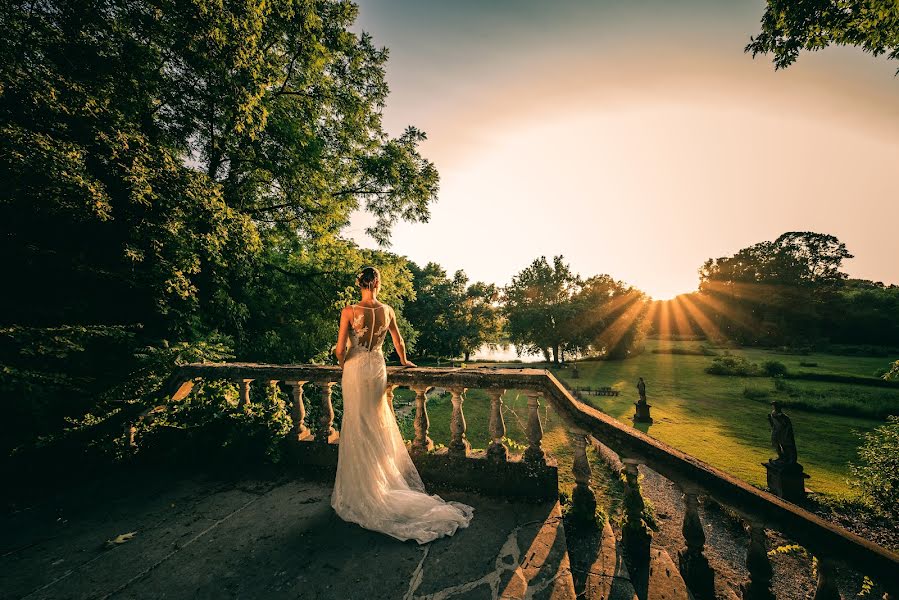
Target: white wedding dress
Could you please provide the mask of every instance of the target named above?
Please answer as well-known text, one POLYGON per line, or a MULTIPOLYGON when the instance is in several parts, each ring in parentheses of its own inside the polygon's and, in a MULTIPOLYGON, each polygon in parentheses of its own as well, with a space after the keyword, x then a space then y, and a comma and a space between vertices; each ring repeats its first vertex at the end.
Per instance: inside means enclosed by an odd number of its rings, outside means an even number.
POLYGON ((393 410, 386 398, 386 365, 382 347, 392 313, 383 305, 373 308, 354 305, 349 338, 350 344, 343 367, 342 384, 344 410, 339 442, 337 473, 331 501, 332 507, 341 518, 371 530, 382 532, 400 540, 413 539, 423 544, 468 526, 473 516, 473 507, 457 502, 445 501, 438 496, 426 493, 421 479, 410 457, 398 427, 393 410))

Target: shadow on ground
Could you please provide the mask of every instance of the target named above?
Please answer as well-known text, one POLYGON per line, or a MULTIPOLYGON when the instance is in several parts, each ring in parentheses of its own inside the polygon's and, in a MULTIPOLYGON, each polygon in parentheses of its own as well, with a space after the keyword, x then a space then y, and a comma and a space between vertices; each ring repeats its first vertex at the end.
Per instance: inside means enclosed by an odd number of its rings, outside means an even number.
POLYGON ((424 546, 397 540, 341 521, 330 507, 331 484, 304 480, 282 471, 227 476, 175 475, 159 472, 141 472, 82 484, 48 500, 8 512, 0 518, 3 539, 0 551, 0 576, 3 598, 207 598, 244 597, 324 599, 359 598, 411 599, 478 598, 574 598, 564 533, 556 503, 509 502, 465 492, 441 492, 441 496, 475 506, 475 517, 470 527, 424 546), (107 541, 132 533, 118 544, 107 541))

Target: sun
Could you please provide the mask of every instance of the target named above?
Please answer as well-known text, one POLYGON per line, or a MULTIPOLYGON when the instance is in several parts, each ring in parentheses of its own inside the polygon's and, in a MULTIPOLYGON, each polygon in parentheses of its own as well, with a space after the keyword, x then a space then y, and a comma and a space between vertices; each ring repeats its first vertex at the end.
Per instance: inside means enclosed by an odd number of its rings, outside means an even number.
POLYGON ((644 291, 652 300, 659 301, 669 301, 680 295, 692 292, 696 290, 683 287, 655 286, 647 286, 644 291))

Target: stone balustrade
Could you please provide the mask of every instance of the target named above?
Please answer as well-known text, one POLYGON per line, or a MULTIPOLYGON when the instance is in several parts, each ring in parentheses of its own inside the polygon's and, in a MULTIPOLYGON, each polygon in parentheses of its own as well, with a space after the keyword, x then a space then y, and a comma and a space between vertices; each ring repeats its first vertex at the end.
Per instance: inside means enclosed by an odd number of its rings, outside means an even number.
MULTIPOLYGON (((392 399, 395 387, 407 387, 415 392, 414 438, 409 449, 424 479, 500 495, 530 495, 547 498, 557 494, 556 462, 542 448, 543 429, 538 408, 545 401, 565 423, 573 452, 573 476, 575 483, 569 513, 570 518, 593 519, 597 504, 591 484, 592 475, 586 448, 595 439, 621 457, 625 482, 625 518, 622 543, 634 553, 648 552, 651 534, 641 523, 642 505, 638 480, 638 466, 645 465, 678 485, 684 494, 685 510, 683 525, 684 547, 678 557, 684 579, 697 599, 714 597, 714 575, 704 555, 705 535, 697 508, 699 496, 706 496, 736 512, 747 525, 749 536, 747 555, 748 580, 743 586, 744 599, 771 599, 772 570, 767 553, 765 528, 776 530, 802 546, 818 559, 818 588, 815 598, 839 598, 831 576, 835 562, 868 576, 889 592, 887 597, 895 599, 899 585, 899 556, 772 494, 756 488, 701 461, 663 443, 578 401, 550 372, 534 369, 470 368, 388 368, 387 394, 392 399), (489 398, 489 445, 483 456, 474 456, 466 438, 465 395, 468 389, 485 389, 489 398), (503 393, 509 389, 521 391, 527 398, 526 449, 521 456, 512 454, 504 440, 503 393), (428 391, 436 387, 448 390, 452 397, 451 438, 447 447, 436 452, 429 436, 428 391)), ((340 381, 341 369, 332 366, 223 363, 180 366, 163 387, 163 402, 179 401, 188 395, 196 379, 225 379, 237 382, 239 390, 238 406, 250 404, 249 386, 251 381, 282 382, 290 388, 291 413, 294 423, 290 436, 302 450, 301 461, 334 467, 339 434, 333 427, 332 387, 340 381), (306 423, 302 389, 307 383, 321 388, 320 422, 306 423)), ((133 445, 135 428, 128 429, 133 445)))

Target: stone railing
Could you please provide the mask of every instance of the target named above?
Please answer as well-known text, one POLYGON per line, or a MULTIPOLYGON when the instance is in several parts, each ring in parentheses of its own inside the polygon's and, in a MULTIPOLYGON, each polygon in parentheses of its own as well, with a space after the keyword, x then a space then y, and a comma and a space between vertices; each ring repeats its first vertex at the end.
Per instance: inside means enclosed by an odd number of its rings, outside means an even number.
MULTIPOLYGON (((818 586, 816 600, 840 598, 831 576, 836 562, 870 577, 887 591, 891 600, 899 599, 899 556, 770 493, 758 489, 699 460, 642 433, 578 401, 550 372, 534 369, 466 368, 388 368, 388 397, 397 386, 415 390, 415 432, 410 451, 424 478, 462 487, 474 487, 490 493, 508 493, 547 497, 557 493, 556 466, 542 447, 542 425, 538 408, 542 399, 549 404, 566 425, 573 451, 574 487, 569 515, 573 518, 593 518, 596 505, 586 447, 592 438, 617 453, 624 465, 625 494, 631 496, 622 530, 633 538, 623 540, 630 553, 649 550, 649 533, 628 525, 627 519, 639 520, 642 505, 637 481, 639 465, 644 465, 675 483, 684 492, 684 547, 680 555, 680 569, 695 598, 715 597, 710 585, 713 574, 704 555, 705 536, 697 507, 700 494, 734 510, 748 525, 750 534, 747 555, 748 582, 743 586, 743 598, 773 598, 771 590, 772 569, 767 556, 765 528, 777 530, 806 549, 817 558, 818 586), (466 438, 465 393, 469 389, 485 389, 490 397, 489 430, 491 441, 483 456, 473 456, 466 438), (521 456, 512 455, 503 440, 506 433, 502 410, 503 392, 510 389, 519 390, 528 397, 527 448, 521 456), (427 390, 435 387, 446 388, 452 395, 451 439, 446 449, 436 453, 428 432, 427 390)), ((249 384, 254 380, 285 383, 291 389, 292 437, 303 443, 295 446, 307 449, 305 457, 322 464, 336 464, 336 447, 340 436, 333 426, 332 387, 340 381, 341 371, 338 367, 301 365, 225 364, 187 364, 173 374, 163 389, 164 401, 178 401, 188 395, 196 379, 226 379, 239 383, 239 405, 250 403, 249 384), (302 387, 308 383, 321 387, 320 423, 306 423, 302 387)))

